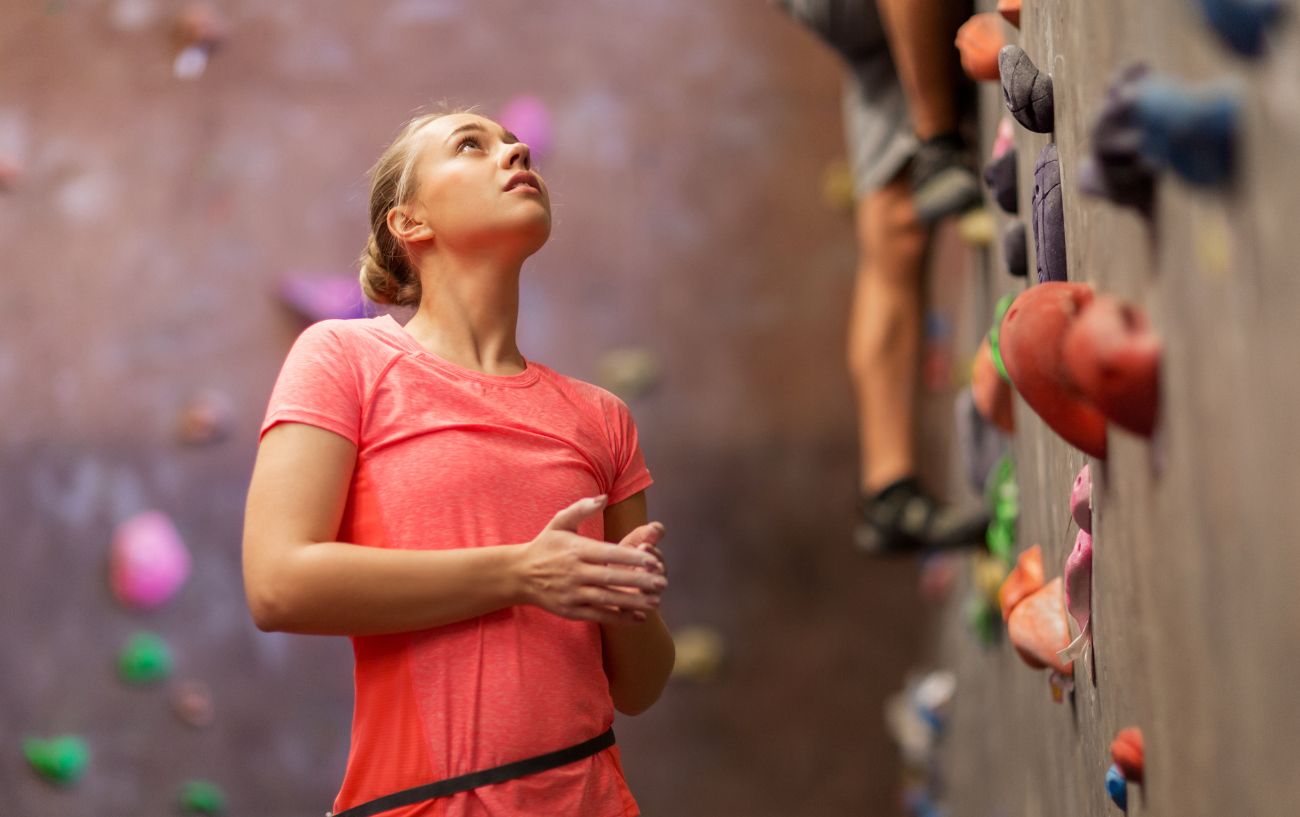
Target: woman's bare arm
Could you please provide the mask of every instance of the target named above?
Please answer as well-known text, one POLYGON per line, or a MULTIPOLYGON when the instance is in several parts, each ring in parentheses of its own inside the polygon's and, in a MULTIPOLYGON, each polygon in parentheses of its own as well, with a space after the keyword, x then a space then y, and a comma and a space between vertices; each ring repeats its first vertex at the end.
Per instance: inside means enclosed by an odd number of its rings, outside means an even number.
MULTIPOLYGON (((601 625, 604 653, 604 666, 615 707, 623 714, 636 715, 648 709, 661 695, 675 662, 675 648, 671 635, 658 612, 654 609, 644 622, 615 622, 601 625)), ((647 506, 645 492, 641 491, 605 510, 605 538, 611 542, 621 542, 620 547, 632 549, 639 545, 652 548, 657 553, 657 545, 665 530, 660 523, 647 524, 647 506)), ((660 587, 649 592, 657 598, 664 588, 660 587)))
POLYGON ((616 585, 651 587, 651 575, 634 567, 662 567, 652 555, 589 540, 564 530, 597 509, 572 506, 555 517, 563 524, 551 525, 531 542, 434 551, 386 549, 336 541, 356 458, 356 447, 340 435, 302 423, 280 423, 266 433, 259 448, 247 498, 243 544, 243 568, 247 602, 258 629, 312 634, 371 635, 425 629, 477 616, 517 604, 534 604, 570 617, 604 621, 631 620, 636 610, 649 611, 650 605, 614 591, 616 585), (609 610, 610 601, 620 601, 617 612, 609 610))

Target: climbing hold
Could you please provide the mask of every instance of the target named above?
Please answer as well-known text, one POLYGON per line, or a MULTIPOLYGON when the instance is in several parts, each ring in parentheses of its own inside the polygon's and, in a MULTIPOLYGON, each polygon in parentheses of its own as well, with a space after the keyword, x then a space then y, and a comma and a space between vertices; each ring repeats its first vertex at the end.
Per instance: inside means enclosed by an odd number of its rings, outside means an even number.
POLYGON ((1062 703, 1066 695, 1073 692, 1074 688, 1073 676, 1067 676, 1053 670, 1049 675, 1049 685, 1051 692, 1052 698, 1055 703, 1062 703))
POLYGON ((179 797, 181 808, 188 813, 211 815, 219 815, 224 813, 226 809, 226 798, 221 788, 214 783, 203 780, 193 780, 186 782, 179 797))
POLYGON ((1008 309, 1002 322, 999 339, 1001 357, 1014 387, 1029 406, 1064 440, 1088 454, 1103 459, 1106 455, 1106 417, 1084 399, 1067 379, 1062 358, 1063 340, 1079 313, 1093 301, 1093 290, 1086 284, 1063 282, 1049 282, 1032 287, 1020 294, 1008 309))
POLYGON ((205 727, 213 722, 214 710, 211 692, 207 684, 197 680, 187 680, 177 684, 173 692, 172 702, 177 715, 185 722, 196 727, 205 727))
POLYGON ((1072 487, 1070 497, 1070 508, 1072 517, 1081 530, 1092 533, 1092 505, 1091 501, 1092 487, 1090 472, 1090 464, 1085 464, 1078 473, 1072 487))
POLYGON ((1127 727, 1120 730, 1111 744, 1111 753, 1114 763, 1119 769, 1126 780, 1132 782, 1140 784, 1144 782, 1144 741, 1142 731, 1135 727, 1127 727))
POLYGON ((998 0, 997 5, 997 12, 1012 25, 1019 28, 1020 22, 1021 0, 998 0))
POLYGON ((1004 114, 999 120, 989 158, 998 158, 1010 150, 1015 149, 1015 120, 1008 114, 1004 114))
POLYGON ((1115 804, 1123 811, 1127 812, 1127 788, 1125 779, 1120 769, 1113 764, 1107 771, 1105 782, 1107 793, 1115 804))
POLYGON ((23 168, 16 158, 5 156, 0 156, 0 191, 6 192, 15 189, 23 177, 23 168))
POLYGON ((956 579, 957 563, 960 557, 950 553, 934 553, 921 560, 918 585, 921 596, 930 602, 941 603, 948 598, 956 579))
POLYGON ((361 318, 366 316, 365 300, 357 277, 329 274, 323 275, 292 273, 285 276, 279 283, 278 293, 281 302, 306 321, 312 323, 327 319, 344 319, 361 318))
POLYGON ((1011 382, 1001 355, 1001 327, 1006 314, 1016 297, 1016 293, 1010 292, 1003 295, 995 305, 994 317, 987 336, 989 340, 992 358, 1000 376, 1011 382))
POLYGON ((967 599, 964 610, 967 626, 970 631, 983 646, 992 646, 999 642, 1001 635, 1001 629, 998 618, 998 607, 977 594, 973 594, 967 599))
POLYGON ((1036 256, 1037 275, 1039 282, 1067 280, 1067 259, 1066 254, 1064 213, 1062 201, 1059 157, 1055 143, 1048 143, 1040 153, 1035 163, 1032 219, 1036 256))
MULTIPOLYGON (((1006 437, 985 418, 977 406, 971 388, 960 391, 954 401, 954 419, 955 433, 970 486, 974 491, 982 490, 989 473, 1003 455, 1007 446, 1006 437)), ((1001 381, 993 371, 994 379, 1001 381)))
POLYGON ((1205 186, 1221 185, 1229 181, 1234 172, 1237 134, 1241 105, 1238 96, 1228 89, 1194 91, 1169 81, 1150 77, 1139 84, 1134 102, 1135 118, 1141 130, 1141 152, 1150 161, 1161 166, 1168 166, 1190 183, 1205 186))
POLYGON ((647 349, 636 347, 625 347, 609 350, 596 363, 596 382, 616 395, 625 400, 641 396, 649 392, 658 382, 660 373, 656 356, 647 349))
POLYGON ((999 64, 1004 100, 1009 111, 1022 126, 1031 131, 1039 133, 1050 133, 1053 129, 1053 85, 1051 76, 1036 67, 1023 49, 1014 44, 1008 44, 999 51, 999 64))
POLYGON ((141 632, 133 634, 119 656, 119 674, 124 681, 135 684, 146 684, 163 680, 170 674, 172 667, 172 658, 166 642, 160 637, 150 633, 141 632))
POLYGON ((900 750, 905 765, 912 768, 924 768, 930 763, 939 734, 944 725, 955 689, 956 678, 950 671, 934 671, 922 677, 910 672, 903 689, 890 695, 885 702, 885 722, 890 733, 900 750))
POLYGON ((972 365, 971 390, 975 406, 983 418, 1006 433, 1015 433, 1011 385, 1000 376, 993 359, 989 339, 986 335, 978 348, 972 365))
POLYGON ((1092 127, 1090 152, 1081 163, 1078 176, 1079 187, 1088 194, 1108 199, 1118 205, 1132 207, 1149 216, 1153 205, 1156 166, 1140 152, 1141 132, 1135 109, 1135 103, 1141 83, 1148 75, 1149 69, 1144 63, 1133 63, 1121 69, 1109 86, 1104 104, 1092 127))
POLYGON ((1005 43, 998 14, 994 12, 974 14, 957 31, 955 43, 960 55, 961 64, 966 74, 973 80, 996 81, 1000 79, 998 53, 1005 43))
POLYGON ((173 74, 181 79, 196 79, 203 74, 210 56, 225 40, 227 33, 227 25, 215 6, 207 2, 192 2, 185 8, 177 19, 174 31, 178 51, 173 64, 173 74))
POLYGON ((122 604, 137 609, 155 608, 168 600, 188 577, 190 569, 190 556, 174 525, 166 515, 158 511, 144 511, 128 519, 118 527, 111 546, 110 563, 110 584, 115 595, 122 604))
POLYGON ((1116 424, 1134 433, 1147 437, 1153 435, 1158 413, 1158 385, 1162 345, 1143 310, 1105 294, 1097 296, 1067 331, 1062 345, 1067 376, 1091 404, 1116 424))
POLYGON ((984 167, 983 178, 992 195, 993 199, 1004 212, 1015 215, 1018 211, 1018 194, 1017 151, 1012 147, 999 156, 990 160, 984 167))
POLYGON ((1028 272, 1027 241, 1026 229, 1023 221, 1017 219, 1009 221, 1002 234, 1002 243, 1003 257, 1006 264, 1008 273, 1014 277, 1025 278, 1028 272))
POLYGON ((1049 667, 1066 676, 1072 675, 1072 662, 1059 658, 1059 654, 1070 642, 1062 579, 1058 576, 1022 600, 1012 608, 1007 623, 1009 637, 1017 652, 1025 663, 1036 669, 1049 667))
POLYGON ((1044 573, 1041 546, 1036 544, 1020 554, 1016 565, 1006 577, 998 591, 998 598, 1004 620, 1009 620, 1011 613, 1020 602, 1043 587, 1044 583, 1044 573))
POLYGON ((986 534, 986 543, 989 553, 1005 565, 1010 565, 1016 544, 1016 527, 1019 515, 1019 494, 1013 457, 1007 452, 989 473, 984 486, 985 505, 991 509, 991 519, 986 534))
POLYGON ((498 119, 499 123, 508 131, 512 132, 520 141, 528 145, 532 161, 539 161, 549 153, 552 143, 552 130, 551 118, 547 105, 537 96, 525 94, 514 97, 504 106, 498 119))
POLYGON ((706 626, 692 625, 677 630, 672 636, 676 649, 676 660, 670 676, 690 679, 696 681, 705 681, 714 678, 721 668, 723 657, 723 641, 721 635, 715 630, 706 626))
POLYGON ((70 735, 49 739, 31 737, 25 738, 23 742, 24 755, 32 768, 47 780, 59 785, 70 785, 80 778, 89 760, 90 754, 88 746, 82 738, 70 735))
POLYGON ((1280 20, 1284 10, 1281 0, 1199 0, 1199 4, 1208 22, 1225 43, 1238 53, 1249 57, 1259 56, 1264 50, 1264 37, 1266 30, 1280 20))
POLYGON ((969 246, 977 248, 988 247, 996 237, 997 233, 996 219, 987 207, 976 207, 963 212, 960 216, 957 223, 958 233, 963 242, 969 246))
POLYGON ((856 199, 851 171, 846 161, 837 158, 825 167, 822 174, 822 197, 824 205, 830 210, 846 214, 852 214, 856 206, 856 199))
POLYGON ((229 399, 222 393, 208 388, 194 395, 180 413, 177 431, 177 436, 180 441, 189 445, 202 445, 220 441, 228 435, 233 413, 229 399))
POLYGON ((1062 650, 1059 657, 1063 660, 1076 660, 1084 654, 1087 646, 1091 641, 1090 620, 1092 584, 1092 537, 1087 531, 1079 530, 1074 548, 1067 559, 1064 573, 1065 599, 1067 610, 1078 626, 1080 631, 1078 636, 1062 650))

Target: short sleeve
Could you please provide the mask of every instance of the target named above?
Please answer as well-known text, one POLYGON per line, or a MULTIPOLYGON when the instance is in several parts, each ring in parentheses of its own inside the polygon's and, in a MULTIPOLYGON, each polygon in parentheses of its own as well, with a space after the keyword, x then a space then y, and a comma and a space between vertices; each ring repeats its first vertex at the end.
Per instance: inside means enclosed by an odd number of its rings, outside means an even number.
POLYGON ((629 409, 623 400, 610 393, 611 401, 607 426, 610 430, 614 475, 607 501, 607 505, 613 505, 643 490, 653 483, 640 446, 636 426, 629 409))
POLYGON ((339 321, 327 320, 309 325, 295 341, 287 355, 272 391, 259 436, 259 441, 275 423, 290 421, 305 423, 334 432, 359 446, 361 421, 361 386, 355 365, 348 352, 348 348, 335 325, 339 321))

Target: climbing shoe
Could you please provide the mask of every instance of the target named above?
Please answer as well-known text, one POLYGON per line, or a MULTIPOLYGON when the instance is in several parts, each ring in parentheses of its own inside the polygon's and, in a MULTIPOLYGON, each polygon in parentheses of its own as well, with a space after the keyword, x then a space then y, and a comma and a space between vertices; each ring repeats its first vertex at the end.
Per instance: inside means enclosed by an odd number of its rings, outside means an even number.
POLYGON ((962 140, 955 134, 944 134, 921 142, 911 163, 910 180, 914 207, 918 218, 924 223, 933 223, 947 216, 964 212, 982 203, 983 195, 978 177, 966 159, 962 140))
POLYGON ((923 492, 913 477, 898 480, 872 496, 863 496, 860 500, 854 531, 854 543, 859 550, 871 555, 907 554, 967 547, 984 547, 989 518, 985 511, 963 511, 941 504, 923 492))

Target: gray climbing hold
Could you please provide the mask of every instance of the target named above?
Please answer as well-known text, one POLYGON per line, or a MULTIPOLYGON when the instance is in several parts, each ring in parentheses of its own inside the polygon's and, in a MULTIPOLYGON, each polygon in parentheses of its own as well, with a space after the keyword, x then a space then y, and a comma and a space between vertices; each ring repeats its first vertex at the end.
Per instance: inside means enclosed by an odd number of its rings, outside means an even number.
POLYGON ((1033 195, 1033 226, 1038 282, 1067 280, 1065 237, 1059 159, 1055 143, 1050 143, 1040 152, 1035 165, 1035 185, 1033 195))
POLYGON ((1142 136, 1135 106, 1141 84, 1150 71, 1144 63, 1134 63, 1120 70, 1110 85, 1104 104, 1092 128, 1090 154, 1084 158, 1079 169, 1078 180, 1080 189, 1089 194, 1107 199, 1118 205, 1131 207, 1149 216, 1153 205, 1156 166, 1140 152, 1142 136))
POLYGON ((983 178, 998 206, 1005 212, 1013 215, 1018 212, 1018 187, 1017 154, 1016 149, 1012 148, 986 163, 983 172, 983 178))
POLYGON ((1019 46, 1009 43, 999 51, 999 64, 1004 100, 1010 113, 1022 126, 1031 131, 1041 133, 1051 133, 1054 124, 1053 87, 1051 76, 1038 69, 1019 46))
POLYGON ((1010 275, 1021 278, 1027 277, 1028 268, 1026 227, 1022 220, 1013 220, 1008 223, 1002 234, 1002 245, 1003 257, 1010 275))

